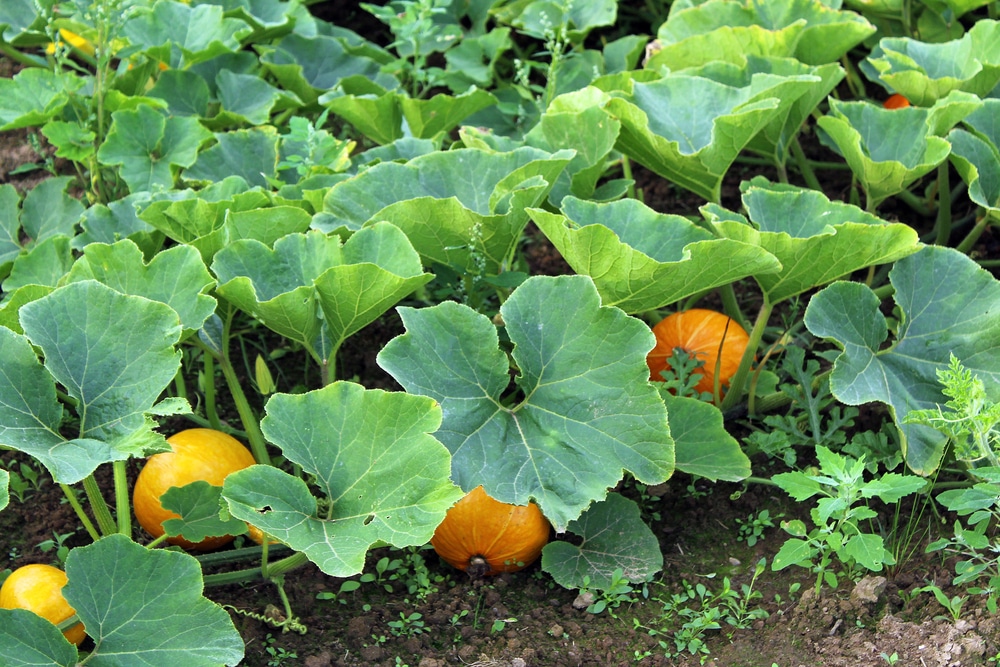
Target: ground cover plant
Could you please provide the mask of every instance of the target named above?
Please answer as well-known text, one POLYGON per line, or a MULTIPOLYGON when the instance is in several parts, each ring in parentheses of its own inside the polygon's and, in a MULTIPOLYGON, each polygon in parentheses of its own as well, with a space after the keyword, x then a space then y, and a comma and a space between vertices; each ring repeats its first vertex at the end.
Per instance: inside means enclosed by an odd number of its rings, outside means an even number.
MULTIPOLYGON (((904 581, 913 558, 939 559, 939 575, 899 586, 900 610, 918 597, 945 609, 956 633, 974 606, 981 629, 994 627, 1000 577, 996 538, 1000 472, 1000 322, 996 225, 1000 220, 1000 2, 651 1, 647 3, 408 0, 344 8, 295 0, 17 0, 0 5, 0 51, 12 74, 0 80, 0 130, 35 151, 13 173, 44 175, 29 189, 0 184, 0 517, 25 514, 47 489, 72 519, 35 544, 9 543, 7 560, 53 560, 66 585, 36 592, 61 614, 37 615, 12 592, 0 594, 0 655, 4 664, 290 664, 299 657, 287 634, 314 634, 319 604, 345 624, 309 648, 314 664, 444 664, 477 659, 475 633, 507 638, 503 664, 703 664, 718 654, 709 640, 757 627, 794 597, 804 611, 851 591, 853 622, 863 628, 889 579, 904 581), (664 532, 671 497, 704 510, 746 496, 773 502, 731 521, 752 567, 738 576, 739 557, 697 564, 698 580, 669 578, 675 544, 664 532), (574 654, 568 622, 545 628, 560 650, 518 654, 517 617, 498 600, 503 588, 521 588, 622 628, 630 640, 574 654), (451 527, 470 495, 488 495, 482 526, 451 527), (144 464, 168 478, 152 495, 135 479, 144 464), (252 586, 255 608, 226 602, 252 586), (453 592, 446 612, 418 606, 453 592), (209 453, 191 454, 186 437, 209 453)), ((943 657, 996 662, 1000 648, 985 630, 943 657)), ((863 665, 917 658, 906 642, 863 665)), ((2 574, 13 590, 24 570, 10 566, 2 574)))

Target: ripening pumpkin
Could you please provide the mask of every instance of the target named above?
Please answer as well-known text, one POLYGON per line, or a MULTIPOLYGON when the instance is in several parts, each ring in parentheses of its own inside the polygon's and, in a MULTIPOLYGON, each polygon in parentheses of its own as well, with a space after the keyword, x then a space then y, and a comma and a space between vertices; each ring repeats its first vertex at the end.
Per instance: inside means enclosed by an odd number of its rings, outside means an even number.
POLYGON ((667 361, 675 348, 680 348, 705 363, 691 373, 702 376, 695 387, 698 392, 713 393, 717 361, 718 359, 720 387, 725 388, 736 371, 749 341, 748 333, 736 322, 724 314, 705 309, 690 309, 671 314, 653 327, 656 345, 647 356, 647 363, 650 369, 651 380, 662 380, 661 372, 669 367, 667 361))
MULTIPOLYGON (((23 609, 31 611, 56 625, 71 617, 76 613, 66 600, 61 592, 68 580, 66 573, 53 566, 42 564, 29 564, 16 569, 4 582, 0 590, 0 608, 9 609, 23 609)), ((85 628, 81 622, 67 629, 63 633, 67 640, 79 646, 85 638, 85 628)))
MULTIPOLYGON (((171 487, 181 487, 196 481, 203 481, 221 487, 227 475, 256 463, 249 450, 237 440, 222 432, 204 428, 196 428, 179 432, 167 439, 173 451, 159 453, 149 457, 137 478, 133 492, 133 508, 138 522, 153 537, 164 535, 163 522, 172 518, 180 518, 175 513, 164 509, 160 503, 160 496, 171 487)), ((168 542, 188 549, 203 550, 217 549, 231 542, 234 536, 217 536, 194 543, 179 537, 168 538, 168 542)))
POLYGON ((887 98, 883 103, 883 107, 890 110, 895 109, 903 108, 911 106, 909 100, 904 96, 898 93, 894 93, 887 98))
POLYGON ((520 570, 535 561, 548 541, 551 525, 534 503, 522 506, 503 503, 491 498, 480 485, 471 491, 450 509, 432 537, 431 544, 435 550, 445 561, 475 578, 520 570))

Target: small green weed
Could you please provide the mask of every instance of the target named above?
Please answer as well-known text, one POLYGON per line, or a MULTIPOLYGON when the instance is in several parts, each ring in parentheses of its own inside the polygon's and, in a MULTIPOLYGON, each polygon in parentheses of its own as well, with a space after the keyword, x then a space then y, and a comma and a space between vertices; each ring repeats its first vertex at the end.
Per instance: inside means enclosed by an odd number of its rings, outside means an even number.
POLYGON ((404 612, 400 612, 398 620, 388 622, 391 634, 398 637, 412 637, 421 634, 425 631, 425 623, 422 619, 422 614, 415 612, 408 614, 404 612))
POLYGON ((269 657, 267 664, 268 667, 281 667, 289 661, 299 658, 296 653, 275 645, 276 639, 271 633, 268 633, 263 641, 265 651, 269 657))
MULTIPOLYGON (((739 527, 739 533, 737 540, 746 542, 747 546, 752 547, 763 537, 765 529, 775 527, 768 509, 763 509, 756 513, 750 514, 746 520, 736 519, 736 522, 739 527)), ((778 513, 774 518, 779 519, 785 515, 778 513)))

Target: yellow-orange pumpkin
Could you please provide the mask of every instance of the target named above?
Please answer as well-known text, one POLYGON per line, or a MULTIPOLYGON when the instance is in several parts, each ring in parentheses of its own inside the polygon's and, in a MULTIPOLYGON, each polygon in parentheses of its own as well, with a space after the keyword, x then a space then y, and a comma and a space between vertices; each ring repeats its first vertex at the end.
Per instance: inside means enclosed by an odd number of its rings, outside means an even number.
MULTIPOLYGON (((0 608, 9 609, 25 609, 33 612, 56 625, 69 618, 76 613, 63 596, 62 591, 68 580, 66 573, 53 566, 42 564, 29 564, 16 569, 4 582, 0 590, 0 608)), ((77 645, 81 644, 85 637, 85 629, 81 622, 67 629, 63 633, 67 640, 77 645)))
POLYGON ((898 93, 894 93, 887 98, 883 103, 883 107, 890 110, 903 108, 911 106, 909 100, 904 96, 898 93))
POLYGON ((675 348, 680 348, 705 364, 692 373, 702 376, 695 387, 698 392, 713 393, 718 359, 720 387, 725 388, 738 367, 749 341, 748 333, 733 320, 724 314, 705 309, 691 309, 671 314, 653 327, 656 343, 655 348, 646 356, 652 380, 662 380, 661 372, 669 367, 667 361, 675 348))
MULTIPOLYGON (((229 474, 254 464, 255 460, 247 448, 230 435, 210 429, 197 428, 179 432, 167 439, 173 451, 158 453, 148 458, 136 481, 133 493, 133 508, 140 525, 153 537, 164 535, 163 522, 179 515, 162 508, 159 497, 170 488, 184 486, 196 481, 203 481, 220 487, 229 474)), ((170 543, 189 549, 208 550, 219 548, 233 540, 232 536, 209 537, 200 542, 194 543, 182 538, 167 538, 170 543)))
POLYGON ((503 503, 492 498, 479 486, 472 490, 449 510, 431 540, 431 544, 439 555, 451 565, 476 577, 520 570, 537 559, 548 540, 551 526, 534 503, 522 506, 503 503))

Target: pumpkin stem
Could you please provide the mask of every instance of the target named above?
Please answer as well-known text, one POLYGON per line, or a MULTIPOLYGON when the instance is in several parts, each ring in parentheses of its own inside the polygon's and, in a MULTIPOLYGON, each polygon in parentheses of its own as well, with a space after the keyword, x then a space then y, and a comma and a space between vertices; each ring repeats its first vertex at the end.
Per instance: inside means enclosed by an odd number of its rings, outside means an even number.
POLYGON ((474 555, 469 560, 469 564, 466 571, 470 578, 474 579, 480 579, 486 576, 491 571, 491 567, 484 557, 480 555, 474 555))

